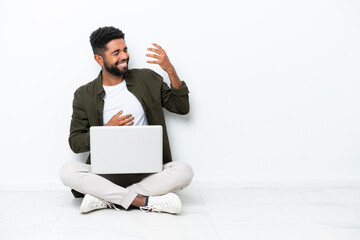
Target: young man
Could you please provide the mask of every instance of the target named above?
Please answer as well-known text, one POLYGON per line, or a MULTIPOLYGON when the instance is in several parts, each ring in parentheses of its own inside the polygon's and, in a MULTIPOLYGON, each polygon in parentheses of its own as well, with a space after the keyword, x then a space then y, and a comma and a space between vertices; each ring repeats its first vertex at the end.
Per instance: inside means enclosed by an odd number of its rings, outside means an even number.
POLYGON ((72 119, 70 129, 69 143, 72 150, 76 153, 86 152, 90 150, 90 142, 89 127, 94 126, 121 126, 144 125, 163 125, 163 171, 153 174, 113 174, 99 175, 91 173, 90 160, 90 155, 86 164, 78 162, 67 162, 60 171, 60 177, 63 183, 73 190, 74 195, 81 193, 85 195, 79 210, 83 213, 98 209, 111 207, 116 208, 115 204, 121 206, 126 209, 131 205, 138 207, 144 211, 166 212, 175 214, 181 212, 182 206, 179 197, 173 193, 189 185, 193 176, 192 168, 188 164, 181 162, 172 162, 164 116, 163 107, 172 113, 185 114, 189 113, 188 89, 185 83, 180 80, 165 51, 158 44, 153 44, 154 48, 147 48, 150 52, 145 55, 153 59, 146 62, 153 64, 158 64, 168 74, 171 84, 171 89, 163 81, 161 76, 149 69, 128 69, 129 55, 122 30, 112 27, 102 27, 91 33, 90 40, 96 62, 100 65, 102 69, 97 78, 91 82, 78 88, 74 94, 72 119))

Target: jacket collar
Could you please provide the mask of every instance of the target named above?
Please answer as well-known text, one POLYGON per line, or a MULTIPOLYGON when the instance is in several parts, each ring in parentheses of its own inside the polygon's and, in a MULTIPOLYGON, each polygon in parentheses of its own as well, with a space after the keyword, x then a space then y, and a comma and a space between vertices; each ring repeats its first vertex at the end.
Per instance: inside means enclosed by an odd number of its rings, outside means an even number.
POLYGON ((102 84, 102 72, 101 70, 98 76, 95 81, 95 86, 97 95, 101 95, 101 94, 105 93, 105 91, 102 84))
POLYGON ((127 86, 131 86, 135 84, 134 83, 133 75, 131 70, 128 70, 125 74, 126 84, 127 86))
MULTIPOLYGON (((102 84, 102 70, 101 70, 98 76, 95 81, 96 92, 98 96, 104 93, 105 91, 102 84)), ((131 86, 134 85, 133 78, 132 73, 131 75, 131 70, 128 70, 125 74, 126 84, 127 86, 131 86)))

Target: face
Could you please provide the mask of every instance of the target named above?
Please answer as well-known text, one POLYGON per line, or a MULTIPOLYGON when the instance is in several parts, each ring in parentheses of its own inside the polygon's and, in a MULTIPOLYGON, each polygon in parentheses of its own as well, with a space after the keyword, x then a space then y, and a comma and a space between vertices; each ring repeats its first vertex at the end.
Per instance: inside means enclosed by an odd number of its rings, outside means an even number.
POLYGON ((116 76, 120 76, 127 72, 128 69, 129 55, 127 51, 127 47, 125 42, 124 39, 114 39, 107 44, 107 49, 104 53, 103 62, 103 66, 105 70, 111 74, 116 76))

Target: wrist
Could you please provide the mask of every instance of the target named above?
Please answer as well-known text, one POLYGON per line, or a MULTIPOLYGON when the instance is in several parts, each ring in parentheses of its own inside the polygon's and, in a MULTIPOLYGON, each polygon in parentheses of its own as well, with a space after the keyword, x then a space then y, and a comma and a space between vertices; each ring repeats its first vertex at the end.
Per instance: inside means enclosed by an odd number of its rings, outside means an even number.
POLYGON ((166 68, 166 72, 169 74, 167 75, 170 75, 176 74, 175 68, 172 66, 167 69, 166 68))
POLYGON ((171 81, 171 86, 176 89, 178 89, 182 87, 182 82, 178 79, 171 81))

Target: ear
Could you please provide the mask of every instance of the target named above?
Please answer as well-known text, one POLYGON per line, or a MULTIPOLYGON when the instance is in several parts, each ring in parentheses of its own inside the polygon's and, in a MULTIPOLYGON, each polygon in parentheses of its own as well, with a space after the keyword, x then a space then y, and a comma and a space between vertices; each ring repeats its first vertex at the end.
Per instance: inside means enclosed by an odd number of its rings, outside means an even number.
POLYGON ((103 67, 103 60, 102 56, 101 56, 97 54, 95 54, 94 57, 95 61, 102 67, 103 67))

